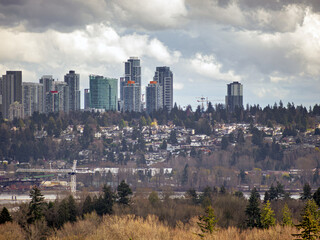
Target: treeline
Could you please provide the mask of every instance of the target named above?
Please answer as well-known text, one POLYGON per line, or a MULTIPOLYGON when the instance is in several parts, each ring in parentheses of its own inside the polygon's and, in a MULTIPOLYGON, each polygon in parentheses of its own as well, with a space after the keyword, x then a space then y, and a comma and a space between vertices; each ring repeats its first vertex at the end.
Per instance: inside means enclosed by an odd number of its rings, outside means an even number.
MULTIPOLYGON (((149 125, 156 120, 158 124, 168 124, 172 123, 178 126, 195 129, 196 134, 204 134, 211 135, 217 123, 231 123, 236 122, 265 124, 272 128, 274 124, 283 124, 283 136, 296 136, 298 131, 304 131, 315 124, 315 116, 320 114, 320 106, 316 105, 308 110, 304 107, 288 103, 286 107, 281 103, 262 108, 258 105, 235 109, 231 114, 220 104, 214 106, 209 102, 207 109, 203 111, 199 106, 194 112, 189 105, 185 110, 175 105, 170 114, 164 109, 152 113, 152 114, 129 112, 124 113, 112 112, 99 113, 89 112, 51 113, 47 115, 35 113, 28 119, 16 119, 9 121, 0 120, 0 159, 10 160, 16 160, 22 163, 35 162, 42 159, 64 159, 70 162, 78 157, 78 151, 90 149, 93 153, 93 158, 98 159, 106 155, 117 163, 124 164, 131 160, 120 155, 119 160, 113 156, 113 152, 118 153, 123 150, 141 153, 153 150, 145 148, 145 143, 140 131, 142 126, 149 125), (121 129, 126 126, 134 127, 134 133, 131 139, 138 139, 140 144, 132 146, 123 141, 121 146, 114 144, 113 139, 103 139, 103 141, 95 141, 94 135, 100 127, 116 125, 121 129), (73 126, 74 140, 70 141, 55 141, 68 126, 73 126), (76 128, 80 125, 84 126, 83 134, 79 134, 76 128), (43 135, 45 130, 47 136, 43 135)), ((263 161, 268 155, 271 159, 282 160, 283 154, 278 145, 262 144, 264 134, 256 129, 251 129, 253 136, 252 143, 259 147, 254 153, 255 162, 263 161)), ((238 136, 231 135, 223 139, 222 149, 226 149, 229 144, 244 142, 243 135, 239 132, 238 136)), ((145 164, 142 156, 139 160, 140 164, 145 164)), ((320 129, 316 129, 314 134, 320 134, 320 129)), ((174 138, 170 138, 171 143, 175 143, 174 138)), ((282 165, 277 169, 284 169, 282 165)), ((168 143, 164 141, 163 146, 168 143)), ((235 153, 235 162, 237 157, 235 153)))
MULTIPOLYGON (((33 187, 30 192, 31 201, 27 204, 20 205, 19 210, 11 213, 4 207, 0 214, 0 224, 13 221, 19 224, 25 238, 32 239, 46 239, 69 226, 75 226, 83 221, 90 220, 92 224, 97 226, 106 219, 108 215, 121 217, 132 216, 136 218, 149 219, 151 215, 156 216, 153 221, 160 221, 172 228, 181 228, 182 224, 186 226, 193 223, 197 218, 199 236, 205 236, 209 234, 214 234, 221 229, 237 228, 242 230, 255 228, 262 229, 272 228, 278 225, 291 227, 295 226, 303 231, 297 231, 291 230, 293 234, 301 234, 311 226, 304 222, 308 221, 313 223, 310 234, 320 234, 319 219, 320 187, 315 193, 311 192, 310 186, 306 185, 300 199, 296 200, 290 198, 279 182, 276 187, 272 187, 266 192, 264 201, 260 201, 260 196, 255 187, 251 192, 250 198, 246 200, 241 192, 229 192, 223 187, 206 187, 200 194, 193 189, 187 191, 184 198, 173 198, 170 189, 164 189, 160 198, 157 192, 151 192, 145 189, 139 189, 133 197, 130 188, 123 180, 114 192, 109 186, 103 186, 101 194, 92 196, 84 195, 77 198, 71 196, 52 202, 46 202, 39 188, 33 187)), ((78 232, 80 238, 93 231, 89 228, 83 232, 78 232)), ((294 235, 298 238, 303 235, 294 235)))

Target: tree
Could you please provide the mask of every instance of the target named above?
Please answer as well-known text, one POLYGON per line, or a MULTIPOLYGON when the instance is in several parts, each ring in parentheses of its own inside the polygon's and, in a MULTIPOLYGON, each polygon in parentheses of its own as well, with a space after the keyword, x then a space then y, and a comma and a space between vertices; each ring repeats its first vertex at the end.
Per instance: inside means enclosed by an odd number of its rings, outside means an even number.
POLYGON ((12 218, 7 208, 5 207, 4 206, 0 214, 0 224, 3 224, 9 221, 10 223, 12 220, 12 218))
POLYGON ((30 192, 29 196, 31 197, 31 201, 29 204, 29 209, 27 222, 30 223, 32 223, 37 220, 40 220, 43 216, 44 198, 40 190, 37 186, 33 186, 30 192))
POLYGON ((119 184, 117 188, 118 202, 119 204, 128 205, 129 205, 130 200, 128 196, 132 194, 132 191, 128 184, 127 185, 123 179, 120 184, 119 184))
POLYGON ((316 202, 319 207, 320 205, 320 186, 315 192, 313 195, 313 198, 315 202, 316 202))
POLYGON ((151 205, 154 207, 157 205, 160 200, 157 192, 156 191, 152 191, 149 196, 148 199, 151 205))
POLYGON ((249 203, 246 208, 245 213, 247 217, 246 224, 247 222, 247 227, 252 228, 257 227, 261 227, 261 215, 259 205, 260 200, 260 196, 256 188, 253 188, 249 199, 249 203))
POLYGON ((217 221, 216 217, 214 213, 214 209, 210 206, 206 208, 205 213, 203 216, 199 216, 199 222, 197 222, 198 226, 199 226, 202 233, 197 234, 202 238, 204 238, 206 233, 212 234, 215 231, 217 231, 216 225, 217 221))
POLYGON ((222 137, 221 144, 221 148, 222 150, 226 150, 228 146, 229 142, 228 138, 226 135, 222 137))
POLYGON ((93 205, 92 200, 90 196, 91 195, 88 195, 85 200, 83 204, 82 211, 83 214, 90 213, 93 211, 93 205))
POLYGON ((300 199, 301 197, 301 200, 307 200, 312 199, 311 186, 307 183, 305 183, 303 187, 303 193, 299 194, 301 195, 300 199))
POLYGON ((178 143, 176 135, 176 130, 172 130, 170 133, 169 142, 172 144, 177 144, 178 143))
POLYGON ((182 175, 181 182, 182 185, 186 185, 188 182, 189 175, 188 174, 189 166, 190 165, 186 164, 183 171, 182 175))
POLYGON ((261 216, 261 224, 262 228, 268 229, 270 227, 275 225, 275 216, 274 212, 271 208, 270 205, 270 201, 267 201, 264 205, 262 209, 261 216))
POLYGON ((301 223, 295 226, 299 229, 297 230, 303 230, 298 234, 292 234, 293 236, 298 237, 300 238, 298 239, 311 239, 309 240, 317 239, 320 237, 319 230, 320 232, 319 219, 319 212, 318 208, 316 204, 313 200, 308 200, 304 209, 304 214, 303 212, 301 223))
POLYGON ((162 145, 161 143, 160 148, 164 150, 167 149, 167 144, 166 140, 163 140, 162 145))
POLYGON ((76 220, 77 215, 76 206, 75 200, 73 196, 71 194, 68 198, 68 203, 67 201, 68 209, 69 216, 68 217, 68 221, 73 222, 77 221, 76 220))
POLYGON ((195 189, 189 189, 186 193, 186 197, 189 199, 191 199, 193 204, 195 204, 195 205, 199 203, 199 200, 198 195, 195 189))
POLYGON ((285 226, 292 226, 293 224, 290 210, 289 209, 287 204, 285 202, 285 204, 282 210, 282 225, 285 226))
POLYGON ((97 214, 101 216, 105 214, 111 214, 113 210, 113 206, 115 198, 115 196, 110 186, 104 185, 103 189, 103 193, 102 197, 100 194, 99 198, 97 198, 94 204, 94 209, 96 210, 97 214))

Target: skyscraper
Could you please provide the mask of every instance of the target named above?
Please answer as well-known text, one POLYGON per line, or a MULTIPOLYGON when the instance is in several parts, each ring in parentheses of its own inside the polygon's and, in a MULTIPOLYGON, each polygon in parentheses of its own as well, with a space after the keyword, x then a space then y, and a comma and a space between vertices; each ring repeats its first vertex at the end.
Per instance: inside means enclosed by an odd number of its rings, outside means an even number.
POLYGON ((146 88, 146 107, 147 111, 149 114, 153 112, 154 111, 158 110, 161 108, 163 108, 163 98, 162 100, 163 94, 163 89, 158 82, 154 81, 151 81, 149 85, 146 88))
POLYGON ((136 84, 141 86, 141 72, 140 59, 139 59, 136 57, 130 57, 125 64, 125 80, 126 82, 130 81, 134 81, 136 84))
MULTIPOLYGON (((16 102, 19 104, 22 104, 22 71, 8 71, 7 70, 6 75, 3 75, 2 80, 2 113, 4 118, 9 118, 9 111, 10 105, 16 102)), ((19 113, 18 113, 17 115, 23 115, 19 113)), ((17 104, 14 105, 17 106, 17 104)), ((19 109, 21 108, 16 108, 19 109)))
POLYGON ((64 81, 68 84, 69 88, 69 110, 71 111, 75 111, 80 110, 80 92, 79 88, 80 84, 80 75, 75 73, 75 71, 71 70, 64 76, 64 81))
POLYGON ((234 111, 236 107, 242 108, 243 106, 243 86, 241 83, 237 82, 232 82, 234 83, 227 84, 227 90, 226 103, 226 107, 228 111, 232 112, 234 111))
POLYGON ((86 110, 90 108, 90 89, 84 89, 84 109, 86 110))
POLYGON ((43 84, 39 83, 28 82, 24 82, 22 83, 23 103, 24 117, 28 116, 32 116, 33 112, 37 112, 42 113, 43 109, 42 105, 44 101, 43 100, 43 84))
POLYGON ((0 77, 0 112, 2 116, 2 77, 0 77))
POLYGON ((69 96, 70 90, 69 92, 69 87, 66 82, 59 81, 55 81, 53 84, 53 90, 58 92, 59 96, 59 111, 62 111, 68 113, 69 111, 69 107, 70 101, 69 96))
POLYGON ((157 67, 156 70, 155 75, 153 79, 154 81, 159 83, 162 88, 162 93, 163 107, 164 107, 170 112, 173 106, 173 74, 169 67, 163 66, 165 67, 157 67))
POLYGON ((117 79, 107 78, 106 78, 102 76, 91 75, 89 76, 90 82, 90 106, 91 108, 100 109, 104 109, 107 111, 116 111, 117 109, 117 105, 118 81, 117 79))
POLYGON ((48 106, 49 103, 46 101, 48 100, 47 96, 49 93, 49 92, 54 90, 53 86, 54 80, 52 76, 53 75, 43 75, 39 80, 40 83, 43 84, 43 97, 42 112, 44 113, 48 113, 48 111, 46 110, 51 109, 48 106))
POLYGON ((131 111, 135 112, 139 112, 140 111, 141 103, 141 87, 133 81, 128 81, 124 87, 123 86, 124 98, 123 112, 127 111, 131 112, 131 111))
POLYGON ((120 80, 120 97, 123 102, 123 111, 127 111, 129 110, 127 109, 132 109, 128 111, 133 111, 139 112, 141 109, 140 110, 141 102, 141 72, 140 59, 139 59, 135 57, 130 57, 125 64, 125 78, 120 80), (132 97, 126 96, 127 95, 125 94, 128 94, 132 97))

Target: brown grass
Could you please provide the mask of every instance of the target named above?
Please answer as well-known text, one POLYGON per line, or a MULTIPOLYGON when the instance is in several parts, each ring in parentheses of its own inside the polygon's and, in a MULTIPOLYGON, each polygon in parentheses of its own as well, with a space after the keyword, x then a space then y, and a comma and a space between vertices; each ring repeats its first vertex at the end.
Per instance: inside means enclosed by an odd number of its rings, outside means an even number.
POLYGON ((10 240, 14 239, 15 240, 24 240, 25 238, 25 233, 22 229, 17 223, 13 222, 14 223, 8 222, 7 223, 0 225, 0 240, 10 240))
MULTIPOLYGON (((199 240, 200 238, 195 234, 200 232, 196 224, 197 218, 190 219, 190 223, 186 224, 178 223, 174 229, 159 221, 155 216, 149 216, 145 219, 131 215, 127 215, 125 216, 105 216, 100 224, 94 224, 95 220, 85 219, 73 224, 67 223, 61 230, 57 231, 55 235, 48 239, 55 240, 76 240, 80 239, 95 240, 103 240, 107 239, 126 240, 132 239, 147 240, 161 240, 165 239, 180 240, 199 240)), ((286 240, 292 239, 292 233, 297 233, 296 229, 292 227, 283 227, 278 225, 273 228, 267 230, 255 229, 250 230, 250 229, 241 231, 239 228, 231 227, 225 229, 221 229, 212 235, 208 235, 205 239, 225 240, 270 240, 286 240)))

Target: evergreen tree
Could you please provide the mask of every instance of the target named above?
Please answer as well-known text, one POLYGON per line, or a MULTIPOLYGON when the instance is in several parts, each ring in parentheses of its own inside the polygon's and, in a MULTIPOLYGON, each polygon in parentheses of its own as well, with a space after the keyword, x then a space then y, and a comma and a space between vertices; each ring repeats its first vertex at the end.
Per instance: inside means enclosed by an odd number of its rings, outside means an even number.
POLYGON ((307 183, 305 183, 303 187, 303 193, 301 193, 301 200, 307 200, 312 199, 311 186, 307 183))
POLYGON ((268 200, 264 205, 261 212, 261 224, 262 228, 268 229, 270 227, 275 225, 275 216, 274 212, 271 208, 270 206, 270 202, 268 200))
POLYGON ((40 190, 37 186, 33 186, 30 192, 29 196, 31 197, 31 201, 29 204, 29 208, 27 221, 28 223, 32 223, 37 220, 39 220, 43 217, 44 199, 44 198, 40 190))
POLYGON ((297 230, 303 230, 298 234, 292 234, 293 236, 298 237, 300 238, 298 239, 308 239, 312 240, 317 239, 320 237, 319 230, 320 232, 319 219, 319 212, 318 208, 316 204, 313 200, 308 200, 304 209, 304 214, 303 212, 301 223, 295 226, 299 229, 297 230))
POLYGON ((127 185, 123 179, 120 184, 119 184, 117 188, 118 202, 119 204, 128 205, 129 205, 130 200, 128 196, 132 194, 132 191, 128 184, 127 185))
POLYGON ((320 205, 320 186, 315 192, 313 195, 313 198, 315 202, 316 202, 319 207, 320 205))
POLYGON ((190 165, 186 164, 183 171, 181 181, 181 183, 183 186, 187 184, 188 182, 188 177, 189 179, 188 174, 189 166, 190 165))
POLYGON ((221 148, 222 150, 226 150, 229 144, 229 141, 227 136, 226 135, 222 137, 221 144, 221 148))
POLYGON ((4 206, 0 214, 0 224, 3 224, 9 221, 11 222, 12 220, 12 218, 7 208, 5 207, 4 206))
POLYGON ((83 204, 82 211, 83 214, 90 213, 93 211, 93 203, 91 198, 90 195, 88 195, 85 200, 83 204))
POLYGON ((256 188, 253 188, 249 199, 249 203, 246 208, 245 213, 247 217, 246 224, 247 222, 247 227, 252 228, 257 227, 261 227, 261 215, 259 205, 260 200, 260 196, 256 188))
POLYGON ((202 233, 198 234, 201 238, 204 238, 206 233, 211 234, 215 231, 217 231, 216 224, 217 224, 217 220, 215 215, 214 213, 214 209, 210 206, 208 207, 207 207, 205 211, 205 215, 201 216, 199 216, 199 222, 197 222, 198 226, 199 226, 202 233))
POLYGON ((198 204, 199 202, 198 195, 195 189, 189 189, 186 193, 186 197, 190 199, 191 199, 193 204, 198 204))
POLYGON ((287 204, 285 202, 285 204, 282 210, 282 225, 285 226, 292 226, 293 224, 290 210, 289 209, 287 204))
POLYGON ((71 194, 68 198, 68 203, 67 201, 68 207, 68 211, 69 215, 68 217, 68 221, 73 222, 77 221, 76 220, 77 215, 76 206, 75 200, 73 196, 71 194))
POLYGON ((115 198, 115 195, 112 190, 110 186, 104 185, 103 189, 103 193, 102 197, 101 194, 94 202, 94 209, 96 210, 97 214, 101 216, 105 214, 111 214, 113 211, 113 206, 115 198))

